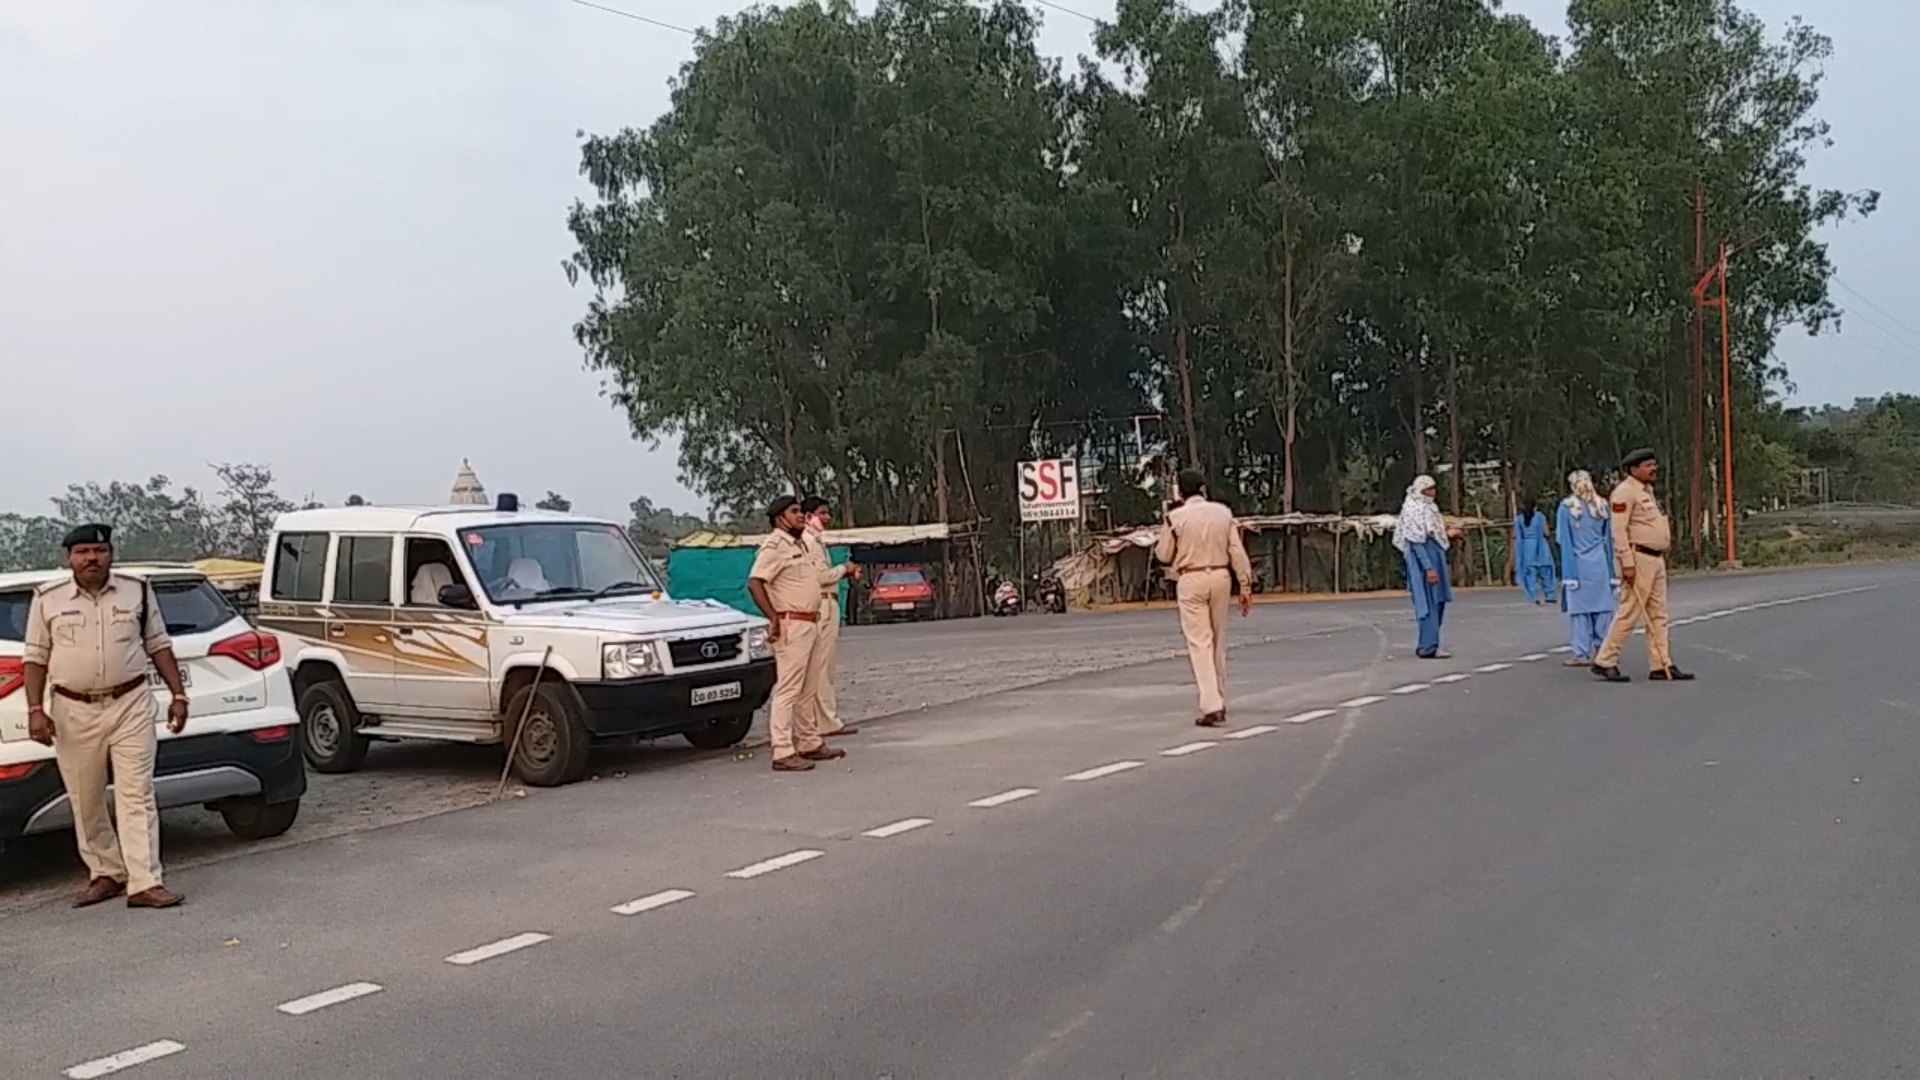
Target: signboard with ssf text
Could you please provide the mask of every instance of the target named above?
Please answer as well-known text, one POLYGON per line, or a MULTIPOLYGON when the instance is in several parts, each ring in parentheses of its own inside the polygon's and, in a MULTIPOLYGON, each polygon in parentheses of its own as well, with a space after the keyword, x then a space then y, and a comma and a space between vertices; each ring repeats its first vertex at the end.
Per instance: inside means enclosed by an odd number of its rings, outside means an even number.
POLYGON ((1023 522, 1079 519, 1081 512, 1081 496, 1077 462, 1073 458, 1022 462, 1018 464, 1018 490, 1020 517, 1023 522))

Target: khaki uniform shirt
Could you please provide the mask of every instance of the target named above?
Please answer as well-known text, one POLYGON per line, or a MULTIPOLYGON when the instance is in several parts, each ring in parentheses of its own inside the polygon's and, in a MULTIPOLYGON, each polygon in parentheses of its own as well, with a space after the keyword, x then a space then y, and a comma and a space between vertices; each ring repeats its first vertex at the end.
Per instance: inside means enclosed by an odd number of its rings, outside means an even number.
POLYGON ((24 661, 47 667, 49 685, 83 693, 108 690, 148 676, 151 654, 172 647, 158 600, 143 582, 115 573, 98 595, 90 594, 71 578, 42 585, 32 599, 24 639, 24 661), (147 600, 147 625, 139 626, 143 592, 147 600))
POLYGON ((824 567, 823 560, 816 557, 812 545, 781 530, 774 530, 760 545, 749 575, 750 579, 764 581, 776 613, 816 614, 821 606, 821 579, 824 567))
POLYGON ((820 572, 819 582, 823 599, 837 599, 837 586, 847 573, 846 564, 831 565, 831 556, 819 530, 808 525, 803 535, 803 540, 814 558, 820 572))
POLYGON ((1252 571, 1240 532, 1229 509, 1225 505, 1195 496, 1170 512, 1155 549, 1158 560, 1169 565, 1173 576, 1210 569, 1231 569, 1243 591, 1252 588, 1252 571))
POLYGON ((1671 532, 1669 520, 1649 487, 1629 476, 1617 485, 1610 497, 1615 555, 1618 565, 1630 567, 1637 547, 1664 554, 1671 547, 1671 532))

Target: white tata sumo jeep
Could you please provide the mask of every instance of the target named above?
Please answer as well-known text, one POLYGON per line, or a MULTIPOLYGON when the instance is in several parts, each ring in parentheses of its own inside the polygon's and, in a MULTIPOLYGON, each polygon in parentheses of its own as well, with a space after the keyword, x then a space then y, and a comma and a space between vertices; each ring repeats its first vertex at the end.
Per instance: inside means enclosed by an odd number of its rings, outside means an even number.
POLYGON ((349 772, 361 765, 370 740, 424 739, 515 746, 514 767, 524 783, 550 787, 583 777, 593 744, 681 735, 698 748, 721 749, 741 742, 775 682, 766 622, 711 600, 674 601, 620 525, 577 515, 519 510, 515 497, 502 494, 495 509, 354 507, 302 510, 277 520, 263 573, 258 622, 281 638, 301 717, 300 742, 307 761, 319 772, 349 772), (514 732, 524 711, 526 731, 514 732))

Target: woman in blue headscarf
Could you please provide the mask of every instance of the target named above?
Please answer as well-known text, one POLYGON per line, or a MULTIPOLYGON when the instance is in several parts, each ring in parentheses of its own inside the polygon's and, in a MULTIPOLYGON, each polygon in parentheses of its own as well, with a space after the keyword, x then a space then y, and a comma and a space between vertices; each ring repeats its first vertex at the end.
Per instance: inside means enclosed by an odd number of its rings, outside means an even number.
POLYGON ((1597 493, 1590 475, 1583 470, 1569 474, 1571 493, 1557 508, 1556 534, 1560 548, 1561 606, 1569 619, 1571 656, 1566 662, 1567 667, 1588 667, 1608 632, 1616 606, 1615 554, 1613 549, 1610 507, 1597 493))
POLYGON ((1432 477, 1421 475, 1409 487, 1392 535, 1392 544, 1403 554, 1417 626, 1416 655, 1423 659, 1448 659, 1451 655, 1440 650, 1440 631, 1446 607, 1451 598, 1447 552, 1450 537, 1458 535, 1457 531, 1447 527, 1435 501, 1437 487, 1432 477))
POLYGON ((1553 553, 1548 541, 1546 517, 1536 506, 1525 506, 1517 512, 1513 526, 1513 546, 1515 573, 1529 601, 1538 604, 1548 604, 1554 601, 1556 591, 1553 553))

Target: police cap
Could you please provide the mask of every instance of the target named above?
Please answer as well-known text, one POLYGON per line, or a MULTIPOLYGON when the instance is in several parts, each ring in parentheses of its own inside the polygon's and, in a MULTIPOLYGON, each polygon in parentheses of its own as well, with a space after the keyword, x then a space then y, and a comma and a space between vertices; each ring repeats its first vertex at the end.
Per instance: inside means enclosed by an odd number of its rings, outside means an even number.
POLYGON ((62 546, 68 550, 84 545, 112 545, 112 528, 108 524, 80 524, 67 533, 63 539, 62 546))
POLYGON ((776 524, 781 516, 800 503, 799 498, 790 494, 780 496, 773 501, 768 510, 768 519, 771 524, 776 524))
POLYGON ((1633 451, 1626 455, 1621 466, 1623 470, 1630 470, 1641 464, 1657 460, 1657 456, 1653 449, 1647 448, 1641 448, 1633 451))

